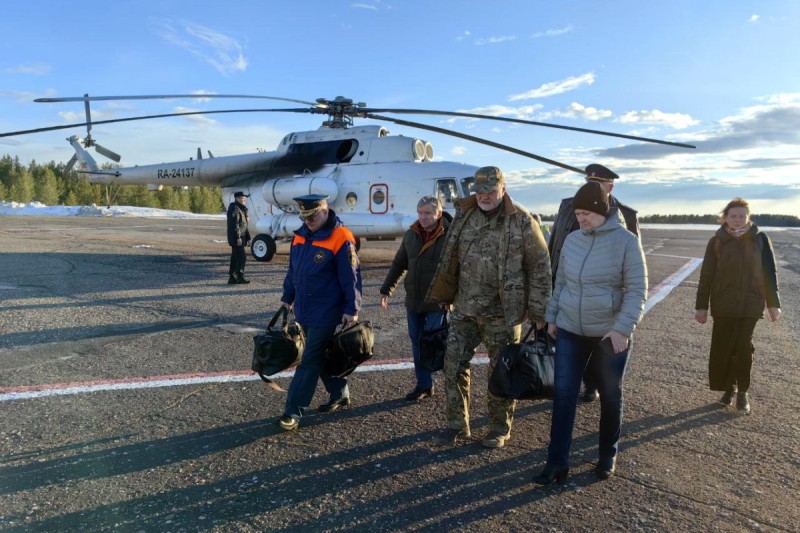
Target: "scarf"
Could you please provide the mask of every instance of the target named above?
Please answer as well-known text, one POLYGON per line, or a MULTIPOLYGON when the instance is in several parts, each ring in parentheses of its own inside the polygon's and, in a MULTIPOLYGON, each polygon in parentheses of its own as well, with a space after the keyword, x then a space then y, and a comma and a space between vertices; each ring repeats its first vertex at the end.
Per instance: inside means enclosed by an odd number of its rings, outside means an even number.
POLYGON ((739 229, 735 230, 726 225, 725 224, 725 229, 728 234, 737 239, 739 238, 750 230, 752 226, 752 221, 748 221, 746 225, 739 229))

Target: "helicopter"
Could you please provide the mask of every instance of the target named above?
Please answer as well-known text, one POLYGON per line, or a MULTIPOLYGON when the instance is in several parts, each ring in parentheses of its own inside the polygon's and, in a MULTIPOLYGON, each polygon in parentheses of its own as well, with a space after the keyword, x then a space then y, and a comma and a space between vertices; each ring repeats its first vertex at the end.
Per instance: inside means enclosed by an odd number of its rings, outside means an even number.
POLYGON ((86 127, 86 136, 71 135, 67 139, 75 153, 64 168, 67 173, 74 168, 94 184, 146 184, 151 191, 170 186, 219 186, 230 203, 235 191, 242 191, 250 195, 250 212, 251 253, 257 261, 270 261, 275 255, 278 241, 292 238, 297 227, 298 207, 292 198, 308 194, 328 194, 330 206, 356 237, 358 248, 361 239, 398 238, 416 219, 414 207, 422 195, 438 195, 446 211, 453 212, 457 200, 473 193, 475 165, 435 160, 432 144, 424 139, 390 134, 386 127, 379 125, 354 125, 354 118, 370 119, 443 134, 490 146, 582 174, 581 169, 516 148, 452 130, 384 115, 378 113, 430 115, 490 120, 546 127, 687 148, 696 148, 688 144, 590 129, 491 115, 423 109, 371 108, 364 103, 340 96, 333 99, 318 98, 315 102, 272 96, 203 94, 203 98, 264 99, 303 104, 305 108, 235 109, 180 112, 92 121, 90 103, 96 101, 154 99, 198 98, 198 94, 188 95, 85 96, 79 97, 39 98, 34 103, 83 102, 86 120, 82 123, 47 127, 3 133, 1 137, 80 127, 86 127), (328 115, 317 130, 287 133, 274 150, 215 158, 210 150, 206 159, 198 147, 197 157, 184 161, 108 169, 100 169, 89 149, 117 163, 121 161, 120 155, 96 142, 91 133, 93 125, 179 116, 246 112, 284 112, 328 115))

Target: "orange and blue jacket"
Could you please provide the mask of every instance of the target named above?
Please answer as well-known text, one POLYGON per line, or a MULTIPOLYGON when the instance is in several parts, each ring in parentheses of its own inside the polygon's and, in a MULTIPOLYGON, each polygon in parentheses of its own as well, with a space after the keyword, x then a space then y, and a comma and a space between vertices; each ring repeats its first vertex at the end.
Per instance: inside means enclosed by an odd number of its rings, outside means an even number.
POLYGON ((289 267, 284 282, 282 301, 293 305, 296 320, 303 326, 327 326, 339 324, 344 314, 356 316, 361 306, 362 292, 362 280, 359 261, 355 249, 355 239, 350 230, 344 227, 331 209, 328 220, 324 226, 313 233, 304 225, 296 231, 291 247, 289 267))

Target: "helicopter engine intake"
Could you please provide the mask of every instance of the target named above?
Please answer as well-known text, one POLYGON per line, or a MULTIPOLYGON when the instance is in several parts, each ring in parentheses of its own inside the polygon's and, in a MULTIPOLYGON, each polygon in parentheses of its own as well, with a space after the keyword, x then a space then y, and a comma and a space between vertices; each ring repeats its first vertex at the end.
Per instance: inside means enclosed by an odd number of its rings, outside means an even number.
POLYGON ((283 178, 265 181, 262 190, 262 195, 265 201, 273 205, 289 211, 296 211, 296 203, 292 198, 309 194, 321 194, 330 196, 328 200, 331 204, 336 200, 339 191, 338 186, 332 179, 326 177, 298 176, 291 178, 283 178))

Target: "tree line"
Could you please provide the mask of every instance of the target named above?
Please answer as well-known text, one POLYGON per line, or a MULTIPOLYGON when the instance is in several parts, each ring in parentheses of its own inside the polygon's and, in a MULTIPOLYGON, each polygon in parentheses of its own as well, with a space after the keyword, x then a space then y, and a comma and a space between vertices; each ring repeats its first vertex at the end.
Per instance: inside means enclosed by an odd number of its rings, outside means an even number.
POLYGON ((65 164, 50 162, 42 165, 33 161, 27 166, 20 163, 19 158, 6 155, 0 158, 0 201, 12 201, 23 203, 38 201, 48 206, 59 205, 72 206, 112 204, 186 211, 195 213, 214 214, 221 213, 224 208, 221 189, 214 187, 166 187, 158 191, 150 191, 146 185, 116 185, 110 186, 89 183, 87 179, 75 171, 65 172, 65 164))
MULTIPOLYGON (((186 211, 195 213, 220 214, 226 207, 223 203, 221 190, 216 187, 165 187, 159 191, 150 191, 146 185, 118 185, 110 186, 90 183, 76 171, 66 172, 64 163, 50 162, 42 165, 33 161, 27 166, 21 164, 18 158, 5 155, 0 160, 0 201, 12 201, 23 203, 38 201, 46 205, 59 205, 72 206, 112 204, 186 211)), ((640 223, 695 224, 719 224, 719 215, 654 215, 639 217, 640 223)), ((797 216, 758 214, 751 217, 759 226, 800 227, 800 220, 797 216)), ((554 220, 556 215, 542 216, 543 220, 554 220)))
MULTIPOLYGON (((639 217, 640 223, 692 224, 720 224, 720 214, 710 215, 654 215, 639 217)), ((751 218, 758 226, 787 227, 800 227, 800 220, 797 216, 785 215, 759 214, 752 214, 751 218)))

